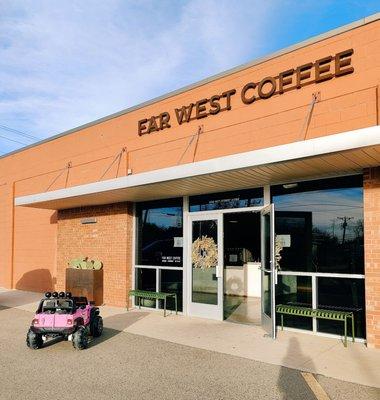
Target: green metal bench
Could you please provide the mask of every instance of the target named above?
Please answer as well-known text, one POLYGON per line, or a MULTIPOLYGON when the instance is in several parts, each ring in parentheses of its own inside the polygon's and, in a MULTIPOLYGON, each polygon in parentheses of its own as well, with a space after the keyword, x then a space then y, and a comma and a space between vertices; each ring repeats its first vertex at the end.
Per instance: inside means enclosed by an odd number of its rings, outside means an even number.
POLYGON ((178 314, 177 303, 177 294, 173 293, 157 292, 141 290, 130 290, 129 292, 129 296, 135 296, 136 299, 138 303, 139 309, 141 308, 141 299, 162 300, 164 301, 164 317, 166 317, 166 312, 167 298, 173 297, 175 302, 175 308, 176 314, 178 314))
POLYGON ((352 329, 352 341, 355 342, 354 321, 354 313, 346 311, 340 311, 320 309, 314 309, 306 307, 295 306, 291 305, 280 305, 282 304, 276 306, 276 312, 281 315, 281 328, 283 331, 283 315, 289 315, 305 317, 317 318, 344 322, 344 346, 347 347, 347 320, 351 317, 352 329))

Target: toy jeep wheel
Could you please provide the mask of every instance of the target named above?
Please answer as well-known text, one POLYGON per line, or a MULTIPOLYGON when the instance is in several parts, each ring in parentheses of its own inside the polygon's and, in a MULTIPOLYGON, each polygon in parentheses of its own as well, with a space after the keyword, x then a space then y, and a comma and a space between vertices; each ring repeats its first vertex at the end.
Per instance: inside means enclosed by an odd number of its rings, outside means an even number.
POLYGON ((88 347, 88 336, 87 331, 85 327, 79 327, 77 331, 73 334, 73 346, 78 350, 82 350, 88 347))
POLYGON ((43 343, 42 336, 42 334, 35 333, 31 330, 29 330, 27 334, 26 342, 28 347, 31 349, 35 349, 34 350, 42 347, 43 343))
POLYGON ((92 321, 90 326, 90 330, 91 334, 93 337, 97 337, 101 336, 103 329, 103 321, 101 316, 95 316, 92 321))

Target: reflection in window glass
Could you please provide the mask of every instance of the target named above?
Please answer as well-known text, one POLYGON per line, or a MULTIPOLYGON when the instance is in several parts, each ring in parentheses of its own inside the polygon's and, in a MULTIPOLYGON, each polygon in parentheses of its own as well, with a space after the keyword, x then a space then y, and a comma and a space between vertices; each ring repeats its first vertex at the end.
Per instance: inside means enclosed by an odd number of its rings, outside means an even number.
MULTIPOLYGON (((156 269, 140 268, 136 268, 136 288, 140 290, 152 291, 156 291, 156 269)), ((156 300, 144 299, 136 299, 136 305, 138 305, 140 300, 140 306, 155 308, 156 306, 156 300)))
POLYGON ((192 301, 195 303, 210 304, 214 305, 218 304, 218 280, 216 276, 216 268, 218 261, 218 226, 217 220, 205 220, 203 221, 196 221, 192 222, 192 252, 191 256, 192 266, 192 301))
MULTIPOLYGON (((317 278, 318 290, 318 308, 354 312, 355 326, 355 337, 365 338, 365 304, 364 279, 355 279, 323 277, 324 278, 317 278)), ((318 331, 340 335, 344 335, 344 327, 342 321, 317 320, 318 331)), ((348 320, 348 335, 351 335, 351 320, 348 320)))
POLYGON ((183 234, 182 227, 182 199, 167 199, 169 200, 142 203, 138 203, 136 207, 136 213, 138 221, 137 240, 138 245, 137 258, 137 264, 144 265, 175 267, 181 267, 183 251, 182 244, 182 238, 183 234))
POLYGON ((262 279, 263 291, 262 289, 263 297, 262 301, 263 305, 263 311, 270 319, 272 316, 272 299, 271 292, 272 294, 271 281, 271 273, 264 272, 262 279))
MULTIPOLYGON (((263 307, 263 311, 267 316, 272 317, 272 274, 264 271, 262 278, 262 293, 263 297, 262 301, 263 307)), ((271 270, 271 215, 268 213, 264 215, 264 222, 262 226, 264 231, 263 233, 265 246, 264 251, 264 268, 267 270, 271 270)))
MULTIPOLYGON (((299 276, 293 276, 278 275, 278 282, 276 286, 276 305, 292 305, 312 308, 312 284, 311 277, 299 276)), ((291 327, 299 329, 312 330, 312 318, 288 315, 283 315, 284 322, 284 326, 291 327)), ((281 325, 281 317, 278 315, 277 321, 277 325, 281 325)))
POLYGON ((260 262, 261 253, 260 230, 260 213, 244 212, 240 212, 238 213, 230 213, 224 214, 224 223, 223 227, 224 231, 224 267, 231 266, 242 266, 249 262, 260 262))
POLYGON ((280 255, 279 265, 281 270, 316 272, 315 271, 312 261, 312 214, 309 212, 303 212, 279 211, 275 210, 276 240, 283 238, 288 241, 289 247, 283 246, 280 255))
POLYGON ((285 270, 315 272, 346 273, 364 274, 363 206, 362 176, 348 177, 304 182, 288 185, 279 185, 271 188, 272 200, 275 204, 276 236, 281 235, 284 245, 281 252, 280 269, 285 270))
POLYGON ((201 211, 216 210, 221 209, 250 207, 261 206, 263 205, 263 188, 257 188, 253 189, 218 193, 196 196, 192 196, 189 198, 190 212, 201 211))
MULTIPOLYGON (((167 293, 177 293, 177 301, 178 311, 183 311, 182 297, 183 299, 183 274, 181 270, 160 270, 160 291, 167 293)), ((166 306, 168 310, 175 310, 175 303, 174 298, 167 298, 167 306, 166 306)), ((159 308, 164 308, 164 301, 160 299, 159 304, 159 308)))

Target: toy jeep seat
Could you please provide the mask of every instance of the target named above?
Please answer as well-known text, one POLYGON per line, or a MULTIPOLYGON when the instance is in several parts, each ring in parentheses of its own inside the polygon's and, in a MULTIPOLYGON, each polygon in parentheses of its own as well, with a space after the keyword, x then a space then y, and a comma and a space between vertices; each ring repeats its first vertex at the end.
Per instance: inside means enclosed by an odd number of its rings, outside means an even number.
POLYGON ((73 309, 73 301, 70 299, 58 299, 57 302, 56 309, 56 313, 59 314, 68 314, 72 313, 73 309))
POLYGON ((87 306, 88 302, 86 297, 81 296, 79 297, 73 297, 74 302, 77 307, 86 306, 87 306))

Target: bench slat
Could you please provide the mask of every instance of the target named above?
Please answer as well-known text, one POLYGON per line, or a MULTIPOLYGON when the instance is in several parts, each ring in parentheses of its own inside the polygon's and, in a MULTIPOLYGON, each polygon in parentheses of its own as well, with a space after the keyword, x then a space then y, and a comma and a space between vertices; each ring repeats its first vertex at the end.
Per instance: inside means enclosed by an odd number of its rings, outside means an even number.
POLYGON ((129 296, 130 295, 147 298, 152 299, 164 299, 167 297, 174 297, 175 295, 175 293, 156 292, 137 290, 132 290, 130 291, 129 292, 129 296))
POLYGON ((166 315, 166 308, 167 298, 173 297, 175 302, 175 308, 176 314, 178 313, 177 302, 177 294, 175 293, 159 292, 148 291, 135 289, 129 291, 129 296, 135 296, 139 301, 139 309, 141 305, 141 298, 148 299, 163 300, 164 302, 164 318, 166 315))
POLYGON ((352 337, 353 341, 355 340, 354 329, 354 313, 346 311, 339 311, 320 309, 312 309, 312 308, 280 304, 276 306, 276 312, 281 314, 281 326, 283 330, 283 315, 292 315, 296 316, 309 317, 339 321, 344 322, 344 331, 345 341, 344 343, 347 347, 347 319, 351 317, 352 329, 352 337))
POLYGON ((294 315, 310 317, 324 318, 342 320, 353 315, 353 312, 339 311, 319 309, 315 309, 303 307, 293 306, 279 305, 275 307, 277 312, 281 314, 294 315))

